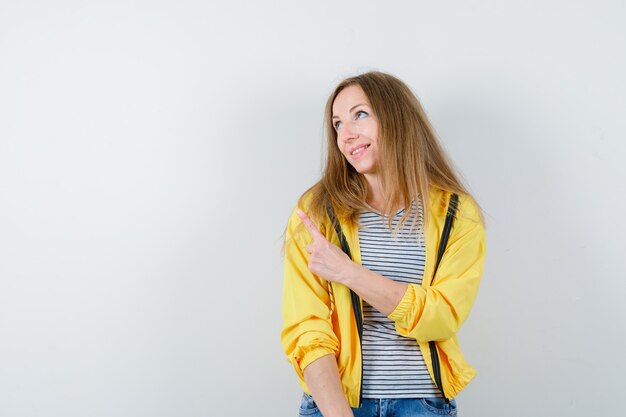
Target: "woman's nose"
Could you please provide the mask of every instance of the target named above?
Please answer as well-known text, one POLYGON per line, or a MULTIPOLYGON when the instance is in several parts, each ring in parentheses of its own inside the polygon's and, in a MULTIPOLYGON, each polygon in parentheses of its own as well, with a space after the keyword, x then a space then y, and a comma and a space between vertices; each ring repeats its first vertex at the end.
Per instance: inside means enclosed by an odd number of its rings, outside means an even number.
POLYGON ((358 136, 358 135, 355 128, 349 123, 345 123, 342 127, 339 132, 339 136, 341 140, 346 141, 347 141, 354 138, 358 136))

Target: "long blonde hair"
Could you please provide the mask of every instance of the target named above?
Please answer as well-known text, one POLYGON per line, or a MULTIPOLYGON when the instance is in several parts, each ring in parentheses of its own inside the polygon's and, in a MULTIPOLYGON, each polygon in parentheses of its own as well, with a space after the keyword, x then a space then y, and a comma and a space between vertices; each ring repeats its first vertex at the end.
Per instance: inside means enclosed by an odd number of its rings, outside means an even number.
MULTIPOLYGON (((460 180, 445 152, 440 144, 423 108, 417 98, 406 84, 394 76, 380 72, 368 72, 344 80, 338 84, 327 100, 325 111, 325 125, 327 140, 327 158, 321 179, 301 196, 299 204, 307 193, 311 193, 311 200, 308 212, 312 219, 319 221, 326 216, 328 206, 331 204, 340 220, 356 224, 360 211, 367 210, 367 186, 365 178, 352 167, 341 153, 337 144, 337 135, 332 122, 332 106, 339 93, 348 86, 359 85, 363 90, 379 123, 379 167, 385 204, 382 213, 387 216, 390 230, 394 212, 398 206, 409 207, 421 198, 424 221, 427 225, 429 213, 429 187, 433 186, 447 191, 470 196, 460 180)), ((394 230, 398 230, 410 215, 410 210, 406 210, 394 230)))

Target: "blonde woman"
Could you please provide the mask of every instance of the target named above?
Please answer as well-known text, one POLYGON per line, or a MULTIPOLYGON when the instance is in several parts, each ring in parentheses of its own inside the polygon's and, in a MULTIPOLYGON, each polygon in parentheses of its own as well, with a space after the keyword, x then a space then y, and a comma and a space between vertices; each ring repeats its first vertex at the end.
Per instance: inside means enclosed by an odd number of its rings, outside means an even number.
POLYGON ((343 80, 328 98, 325 114, 328 144, 326 165, 321 179, 301 196, 289 220, 285 237, 285 255, 282 344, 288 360, 292 363, 304 391, 300 407, 300 416, 402 416, 456 415, 457 407, 454 398, 474 377, 476 371, 465 361, 455 335, 468 316, 479 287, 485 255, 485 235, 480 208, 462 184, 441 147, 418 99, 402 81, 388 74, 371 72, 343 80))

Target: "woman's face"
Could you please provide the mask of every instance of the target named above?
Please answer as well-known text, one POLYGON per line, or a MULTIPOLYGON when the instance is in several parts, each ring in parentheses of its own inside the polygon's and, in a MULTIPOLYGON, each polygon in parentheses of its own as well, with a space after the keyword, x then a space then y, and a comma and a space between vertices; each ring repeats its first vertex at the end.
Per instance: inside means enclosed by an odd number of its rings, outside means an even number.
POLYGON ((337 144, 340 151, 357 172, 364 174, 376 174, 378 161, 378 132, 379 128, 378 121, 374 115, 366 95, 360 86, 352 85, 345 88, 337 95, 332 106, 332 122, 337 134, 337 144))

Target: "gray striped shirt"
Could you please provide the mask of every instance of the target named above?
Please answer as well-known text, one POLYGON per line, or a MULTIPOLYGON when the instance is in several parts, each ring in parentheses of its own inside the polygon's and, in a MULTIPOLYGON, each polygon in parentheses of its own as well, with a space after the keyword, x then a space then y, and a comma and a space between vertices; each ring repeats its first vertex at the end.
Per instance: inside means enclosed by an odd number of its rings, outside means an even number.
MULTIPOLYGON (((396 332, 394 322, 368 304, 363 301, 363 338, 362 342, 363 364, 363 398, 417 398, 442 396, 430 377, 418 344, 414 339, 401 336, 396 332)), ((418 217, 417 228, 410 233, 410 227, 415 215, 415 203, 413 203, 410 215, 400 231, 394 237, 386 225, 388 219, 372 211, 361 212, 359 219, 359 242, 363 266, 397 282, 421 284, 425 262, 425 252, 421 200, 418 204, 418 217)), ((397 224, 404 213, 404 209, 396 213, 393 220, 393 227, 397 224)))

